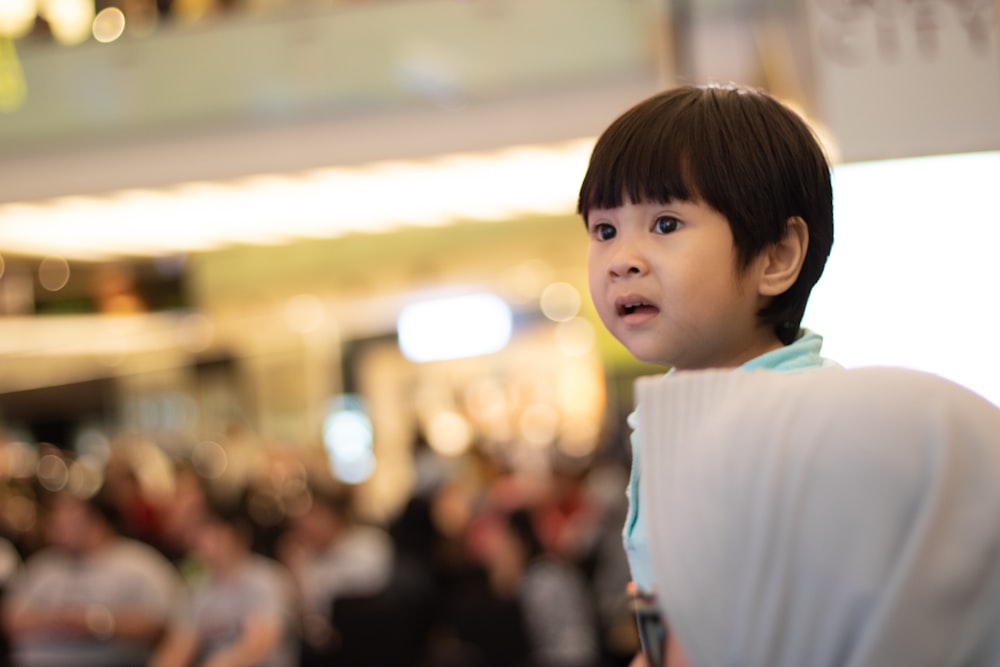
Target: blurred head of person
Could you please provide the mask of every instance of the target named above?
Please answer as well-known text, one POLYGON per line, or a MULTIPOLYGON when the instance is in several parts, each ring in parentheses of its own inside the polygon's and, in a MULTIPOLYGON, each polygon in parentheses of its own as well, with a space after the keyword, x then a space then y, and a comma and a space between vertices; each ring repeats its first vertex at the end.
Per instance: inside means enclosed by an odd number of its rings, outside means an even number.
POLYGON ((352 524, 352 503, 350 494, 346 489, 318 487, 311 491, 311 501, 305 511, 293 517, 291 527, 297 537, 305 547, 315 551, 324 550, 336 542, 352 524))
POLYGON ((98 550, 118 537, 121 518, 116 506, 103 491, 89 496, 83 496, 64 490, 52 495, 48 502, 45 532, 48 543, 55 547, 71 553, 81 555, 98 550))
POLYGON ((223 574, 237 569, 251 552, 254 536, 255 525, 248 510, 245 496, 241 495, 235 497, 207 494, 201 510, 194 519, 191 532, 192 554, 211 571, 223 574))

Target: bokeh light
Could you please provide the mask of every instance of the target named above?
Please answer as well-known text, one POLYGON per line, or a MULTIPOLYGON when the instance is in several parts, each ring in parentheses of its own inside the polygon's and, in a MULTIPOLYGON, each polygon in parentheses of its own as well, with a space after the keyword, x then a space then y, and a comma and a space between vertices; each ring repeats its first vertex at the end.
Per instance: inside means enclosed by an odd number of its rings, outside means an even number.
POLYGON ((408 305, 401 312, 397 325, 400 348, 408 360, 419 362, 434 361, 476 356, 496 352, 504 348, 512 337, 513 317, 510 307, 500 298, 492 294, 481 293, 426 301, 408 305))
POLYGON ((537 403, 527 407, 522 413, 520 421, 520 429, 522 438, 529 444, 538 447, 546 446, 552 443, 558 432, 559 414, 548 404, 537 403))
POLYGON ((191 463, 197 473, 201 476, 208 479, 215 479, 221 477, 225 472, 228 466, 228 457, 224 448, 217 442, 206 440, 196 444, 191 453, 191 463))
POLYGON ((54 454, 45 454, 39 460, 37 466, 37 477, 40 485, 47 490, 53 492, 57 492, 63 490, 66 486, 69 480, 69 470, 63 458, 54 454))
POLYGON ((563 322, 570 320, 579 313, 581 302, 579 291, 573 286, 564 282, 557 282, 549 285, 542 292, 540 299, 540 307, 543 314, 552 321, 563 322))
POLYGON ((3 0, 0 4, 0 35, 16 39, 22 37, 28 33, 34 25, 37 11, 37 0, 3 0))
POLYGON ((41 0, 40 11, 46 18, 53 36, 57 41, 65 45, 73 45, 83 42, 91 35, 95 11, 94 3, 88 0, 41 0))
POLYGON ((63 289, 68 282, 71 274, 69 264, 64 258, 58 257, 46 257, 40 263, 38 270, 38 276, 40 283, 46 290, 54 292, 63 289))
POLYGON ((323 441, 334 476, 345 483, 356 484, 367 480, 374 472, 376 461, 373 448, 373 426, 360 397, 353 395, 344 395, 336 398, 332 401, 323 426, 323 441))
POLYGON ((68 468, 66 489, 79 498, 89 498, 94 496, 100 489, 104 481, 102 462, 93 460, 89 457, 80 457, 72 462, 68 468))
POLYGON ((126 21, 125 16, 121 9, 114 7, 107 7, 99 12, 95 17, 92 26, 92 32, 96 40, 101 43, 109 43, 118 39, 124 32, 126 25, 126 21))
POLYGON ((459 413, 452 411, 440 411, 430 418, 427 428, 427 440, 432 449, 445 456, 457 456, 467 451, 471 445, 473 433, 468 421, 459 413))

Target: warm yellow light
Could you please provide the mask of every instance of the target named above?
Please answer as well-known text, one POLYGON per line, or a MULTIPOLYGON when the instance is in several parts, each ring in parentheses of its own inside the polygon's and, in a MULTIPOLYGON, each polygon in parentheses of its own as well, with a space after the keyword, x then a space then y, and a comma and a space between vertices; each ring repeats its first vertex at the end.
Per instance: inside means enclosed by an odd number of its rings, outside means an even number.
POLYGON ((161 189, 127 190, 94 197, 64 197, 41 202, 17 202, 0 205, 0 245, 9 251, 90 260, 119 256, 154 256, 210 250, 230 244, 278 244, 300 239, 334 237, 353 232, 383 232, 407 226, 442 226, 460 221, 503 220, 526 215, 564 215, 573 213, 578 190, 593 144, 592 138, 554 144, 448 156, 413 162, 391 161, 348 167, 326 168, 291 174, 266 174, 225 182, 199 182, 161 189))
POLYGON ((0 35, 15 39, 22 37, 29 33, 34 26, 38 8, 36 0, 1 0, 0 5, 0 35))
POLYGON ((85 41, 91 34, 95 9, 92 1, 84 0, 42 0, 39 13, 44 15, 56 40, 65 45, 72 45, 85 41))

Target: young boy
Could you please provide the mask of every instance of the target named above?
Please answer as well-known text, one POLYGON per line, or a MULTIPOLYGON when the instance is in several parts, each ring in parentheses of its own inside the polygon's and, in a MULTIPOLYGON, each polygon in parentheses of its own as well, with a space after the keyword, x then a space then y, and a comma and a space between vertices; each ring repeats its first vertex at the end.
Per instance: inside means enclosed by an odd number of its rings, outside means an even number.
MULTIPOLYGON (((815 136, 800 117, 765 93, 741 87, 685 86, 655 95, 622 114, 599 138, 581 187, 578 206, 590 238, 588 269, 592 300, 605 326, 637 359, 682 370, 739 367, 792 371, 831 365, 820 356, 821 337, 799 328, 810 292, 822 272, 833 241, 832 188, 828 162, 815 136)), ((644 596, 652 594, 653 583, 643 523, 639 518, 638 431, 633 431, 633 464, 629 490, 630 508, 623 534, 635 588, 644 596)), ((634 429, 638 421, 634 412, 628 422, 634 429)))

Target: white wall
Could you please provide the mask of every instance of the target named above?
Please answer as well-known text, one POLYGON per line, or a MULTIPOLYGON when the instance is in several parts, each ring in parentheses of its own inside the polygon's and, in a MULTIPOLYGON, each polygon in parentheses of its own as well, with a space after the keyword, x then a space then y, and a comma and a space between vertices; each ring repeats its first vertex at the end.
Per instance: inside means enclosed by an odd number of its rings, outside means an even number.
POLYGON ((1000 213, 1000 152, 983 153, 843 165, 835 169, 835 242, 827 269, 816 288, 803 323, 824 335, 827 355, 846 366, 897 365, 936 373, 963 384, 1000 405, 1000 213))

